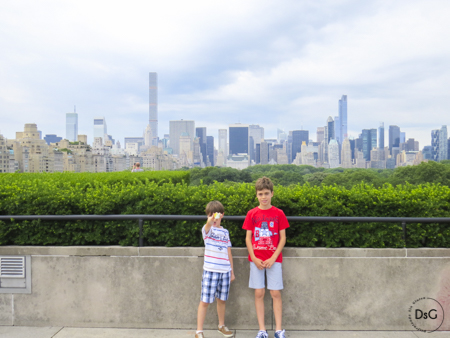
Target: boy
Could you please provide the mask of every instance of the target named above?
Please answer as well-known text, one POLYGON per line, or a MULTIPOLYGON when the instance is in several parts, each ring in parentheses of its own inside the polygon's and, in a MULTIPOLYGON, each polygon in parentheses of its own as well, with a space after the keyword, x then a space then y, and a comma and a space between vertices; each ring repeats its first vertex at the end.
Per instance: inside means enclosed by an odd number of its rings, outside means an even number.
POLYGON ((275 338, 285 338, 285 330, 282 330, 282 302, 280 289, 283 290, 282 269, 282 250, 286 242, 286 238, 285 229, 289 227, 287 219, 283 211, 271 205, 271 199, 273 196, 273 184, 270 179, 266 177, 262 177, 256 181, 255 185, 257 198, 259 202, 259 206, 249 211, 244 222, 243 229, 247 230, 246 237, 246 245, 249 251, 250 271, 249 287, 255 289, 255 305, 259 327, 259 331, 256 338, 268 338, 268 334, 265 327, 264 314, 265 274, 267 274, 267 287, 270 291, 273 301, 273 310, 275 318, 276 327, 275 338))
POLYGON ((205 319, 208 306, 217 298, 217 310, 219 323, 218 327, 218 331, 226 337, 232 337, 234 333, 225 326, 225 303, 228 298, 230 284, 235 278, 233 268, 233 261, 231 251, 231 244, 228 230, 224 229, 220 224, 224 214, 224 206, 218 201, 210 201, 206 207, 207 222, 202 229, 202 234, 205 245, 204 261, 202 283, 201 300, 198 309, 197 330, 195 338, 204 338, 203 331, 203 324, 205 319))

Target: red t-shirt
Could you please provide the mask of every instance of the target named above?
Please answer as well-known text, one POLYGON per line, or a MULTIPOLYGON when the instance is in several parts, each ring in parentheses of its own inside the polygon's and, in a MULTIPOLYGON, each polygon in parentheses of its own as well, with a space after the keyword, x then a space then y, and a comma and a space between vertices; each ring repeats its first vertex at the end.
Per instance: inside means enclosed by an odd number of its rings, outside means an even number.
MULTIPOLYGON (((270 258, 276 250, 279 242, 279 232, 289 227, 289 224, 285 215, 282 210, 273 206, 269 209, 263 210, 258 207, 251 210, 247 213, 243 226, 243 229, 252 231, 252 245, 255 256, 264 261, 270 258)), ((276 261, 282 263, 282 254, 281 252, 276 261)), ((248 258, 250 262, 251 260, 250 254, 248 258)))

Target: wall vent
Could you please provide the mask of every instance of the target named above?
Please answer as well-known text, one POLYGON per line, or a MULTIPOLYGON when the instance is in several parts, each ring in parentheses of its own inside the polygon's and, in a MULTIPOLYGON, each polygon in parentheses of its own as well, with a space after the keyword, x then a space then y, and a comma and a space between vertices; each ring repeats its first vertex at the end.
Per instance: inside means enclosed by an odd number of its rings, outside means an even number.
POLYGON ((28 256, 0 256, 0 293, 31 293, 31 256, 27 255, 28 256))

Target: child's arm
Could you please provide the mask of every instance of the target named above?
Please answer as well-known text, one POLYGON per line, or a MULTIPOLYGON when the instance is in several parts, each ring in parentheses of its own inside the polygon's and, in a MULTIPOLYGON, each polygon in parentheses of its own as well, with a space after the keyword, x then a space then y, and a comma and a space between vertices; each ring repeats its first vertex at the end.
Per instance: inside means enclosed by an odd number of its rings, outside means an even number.
POLYGON ((233 263, 233 259, 231 251, 231 247, 228 247, 228 255, 231 267, 231 275, 230 280, 231 282, 235 280, 234 270, 233 263))
POLYGON ((270 258, 263 262, 265 268, 271 268, 272 266, 275 262, 284 247, 286 243, 286 233, 285 229, 279 232, 279 242, 277 248, 277 249, 270 258))
POLYGON ((207 221, 204 228, 206 234, 208 234, 214 222, 214 216, 212 215, 207 218, 207 221))
POLYGON ((253 250, 252 241, 252 232, 251 230, 247 230, 246 237, 246 245, 251 259, 258 269, 262 270, 264 267, 264 262, 260 259, 256 257, 253 250))

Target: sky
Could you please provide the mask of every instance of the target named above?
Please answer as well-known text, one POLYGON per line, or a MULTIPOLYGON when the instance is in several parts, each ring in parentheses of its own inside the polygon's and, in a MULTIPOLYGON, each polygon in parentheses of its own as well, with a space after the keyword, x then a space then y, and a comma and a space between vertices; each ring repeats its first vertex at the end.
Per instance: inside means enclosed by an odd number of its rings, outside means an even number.
POLYGON ((105 117, 109 134, 123 144, 124 137, 142 136, 149 119, 148 73, 158 72, 158 103, 159 137, 169 133, 169 120, 195 120, 195 127, 207 127, 207 135, 214 136, 217 144, 218 130, 235 123, 258 124, 264 128, 266 138, 276 138, 278 128, 285 131, 307 129, 315 142, 317 127, 325 126, 328 116, 338 116, 338 102, 343 94, 348 97, 348 135, 355 138, 365 129, 378 128, 382 121, 387 132, 389 125, 398 125, 407 138, 419 140, 420 148, 431 143, 431 131, 448 124, 450 106, 450 2, 446 0, 367 0, 257 0, 167 0, 163 1, 43 0, 2 0, 0 9, 0 133, 11 139, 29 123, 36 123, 42 133, 66 137, 65 114, 77 110, 80 133, 88 135, 88 143, 93 142, 93 118, 105 117))

